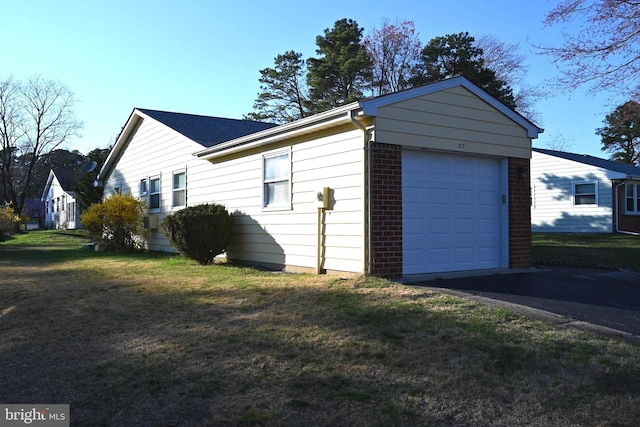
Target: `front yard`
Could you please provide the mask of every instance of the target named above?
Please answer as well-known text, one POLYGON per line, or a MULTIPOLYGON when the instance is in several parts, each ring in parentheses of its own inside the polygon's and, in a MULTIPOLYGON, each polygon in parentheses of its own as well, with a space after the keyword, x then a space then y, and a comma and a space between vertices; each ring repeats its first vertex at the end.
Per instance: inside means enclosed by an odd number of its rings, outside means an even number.
POLYGON ((542 425, 555 426, 634 426, 640 418, 640 348, 624 342, 558 327, 426 289, 410 287, 376 278, 278 274, 225 265, 201 267, 183 258, 149 254, 124 255, 94 252, 81 247, 82 237, 44 230, 0 244, 0 403, 70 403, 73 426, 280 425, 284 426, 391 425, 486 426, 542 425))

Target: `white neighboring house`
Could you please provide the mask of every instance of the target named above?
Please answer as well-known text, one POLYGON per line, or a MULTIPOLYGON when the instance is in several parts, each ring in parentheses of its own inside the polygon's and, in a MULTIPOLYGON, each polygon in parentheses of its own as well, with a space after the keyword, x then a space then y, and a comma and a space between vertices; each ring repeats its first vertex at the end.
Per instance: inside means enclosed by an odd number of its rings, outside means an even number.
POLYGON ((98 176, 106 198, 118 191, 142 198, 148 202, 149 250, 174 251, 159 229, 164 217, 187 206, 208 202, 223 204, 235 217, 234 239, 228 252, 234 260, 292 271, 365 273, 388 277, 452 271, 530 267, 530 187, 528 178, 532 139, 542 130, 462 77, 354 103, 277 127, 261 123, 141 109, 133 111, 98 176))
POLYGON ((45 206, 45 228, 50 229, 75 229, 82 228, 80 221, 80 207, 76 200, 76 197, 73 189, 77 181, 76 170, 72 168, 58 168, 50 171, 41 199, 45 206))
POLYGON ((640 168, 596 157, 547 149, 533 148, 531 166, 532 199, 531 204, 531 223, 533 232, 629 232, 636 233, 640 232, 640 168))

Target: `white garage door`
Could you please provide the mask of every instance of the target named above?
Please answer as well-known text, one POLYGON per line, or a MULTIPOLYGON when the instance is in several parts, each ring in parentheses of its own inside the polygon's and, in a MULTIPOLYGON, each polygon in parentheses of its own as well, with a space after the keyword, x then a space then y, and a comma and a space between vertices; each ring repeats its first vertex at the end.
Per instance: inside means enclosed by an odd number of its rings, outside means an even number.
POLYGON ((501 267, 501 246, 503 242, 501 224, 502 201, 500 160, 496 159, 407 150, 403 152, 403 274, 459 271, 501 267))

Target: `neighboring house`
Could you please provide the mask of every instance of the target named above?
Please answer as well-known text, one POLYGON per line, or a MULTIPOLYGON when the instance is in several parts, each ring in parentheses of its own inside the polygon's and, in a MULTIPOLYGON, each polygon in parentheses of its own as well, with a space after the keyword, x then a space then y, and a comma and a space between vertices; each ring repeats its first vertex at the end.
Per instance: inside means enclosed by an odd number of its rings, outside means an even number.
POLYGON ((74 189, 76 182, 76 170, 72 168, 58 168, 50 171, 42 196, 41 200, 44 204, 45 218, 44 224, 46 229, 73 229, 82 228, 80 221, 80 207, 76 200, 74 189))
POLYGON ((531 167, 531 177, 532 193, 531 214, 532 232, 640 232, 640 168, 613 161, 590 156, 545 149, 533 148, 531 167))
POLYGON ((460 77, 417 88, 353 103, 290 123, 274 127, 261 123, 134 109, 97 179, 105 188, 105 198, 119 191, 145 198, 149 206, 150 250, 174 251, 161 233, 159 224, 165 216, 183 207, 208 202, 222 203, 236 218, 234 240, 227 253, 233 260, 291 271, 346 272, 395 277, 421 273, 527 267, 531 265, 530 186, 528 178, 532 141, 541 130, 464 78, 460 77))

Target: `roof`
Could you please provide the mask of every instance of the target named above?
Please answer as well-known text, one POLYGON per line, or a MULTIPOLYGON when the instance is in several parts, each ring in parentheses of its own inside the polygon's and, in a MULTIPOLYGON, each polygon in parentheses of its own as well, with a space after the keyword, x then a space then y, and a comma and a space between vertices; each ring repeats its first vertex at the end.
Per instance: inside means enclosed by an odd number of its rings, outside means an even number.
POLYGON ((406 100, 460 86, 464 87, 525 129, 529 138, 536 138, 543 130, 487 93, 469 80, 461 76, 418 87, 355 102, 289 123, 250 134, 206 148, 196 154, 199 158, 209 159, 214 158, 224 152, 228 153, 242 150, 288 138, 295 135, 351 122, 355 124, 365 117, 376 117, 378 113, 378 108, 406 100))
POLYGON ((190 114, 143 109, 138 108, 137 110, 165 125, 194 141, 206 147, 210 147, 223 142, 276 126, 272 123, 261 122, 214 117, 190 114))
POLYGON ((120 155, 125 150, 130 138, 145 118, 151 118, 166 126, 198 144, 204 149, 211 147, 226 141, 235 139, 271 128, 278 125, 271 123, 233 119, 146 109, 134 108, 128 120, 117 139, 98 175, 96 183, 98 183, 108 175, 117 162, 120 155))
POLYGON ((52 170, 61 186, 64 191, 69 192, 73 190, 76 184, 77 180, 76 170, 72 168, 57 168, 52 170))
POLYGON ((581 163, 620 173, 627 175, 629 177, 640 177, 640 167, 638 167, 614 161, 591 156, 584 154, 579 154, 553 150, 538 148, 532 148, 533 151, 581 163))

